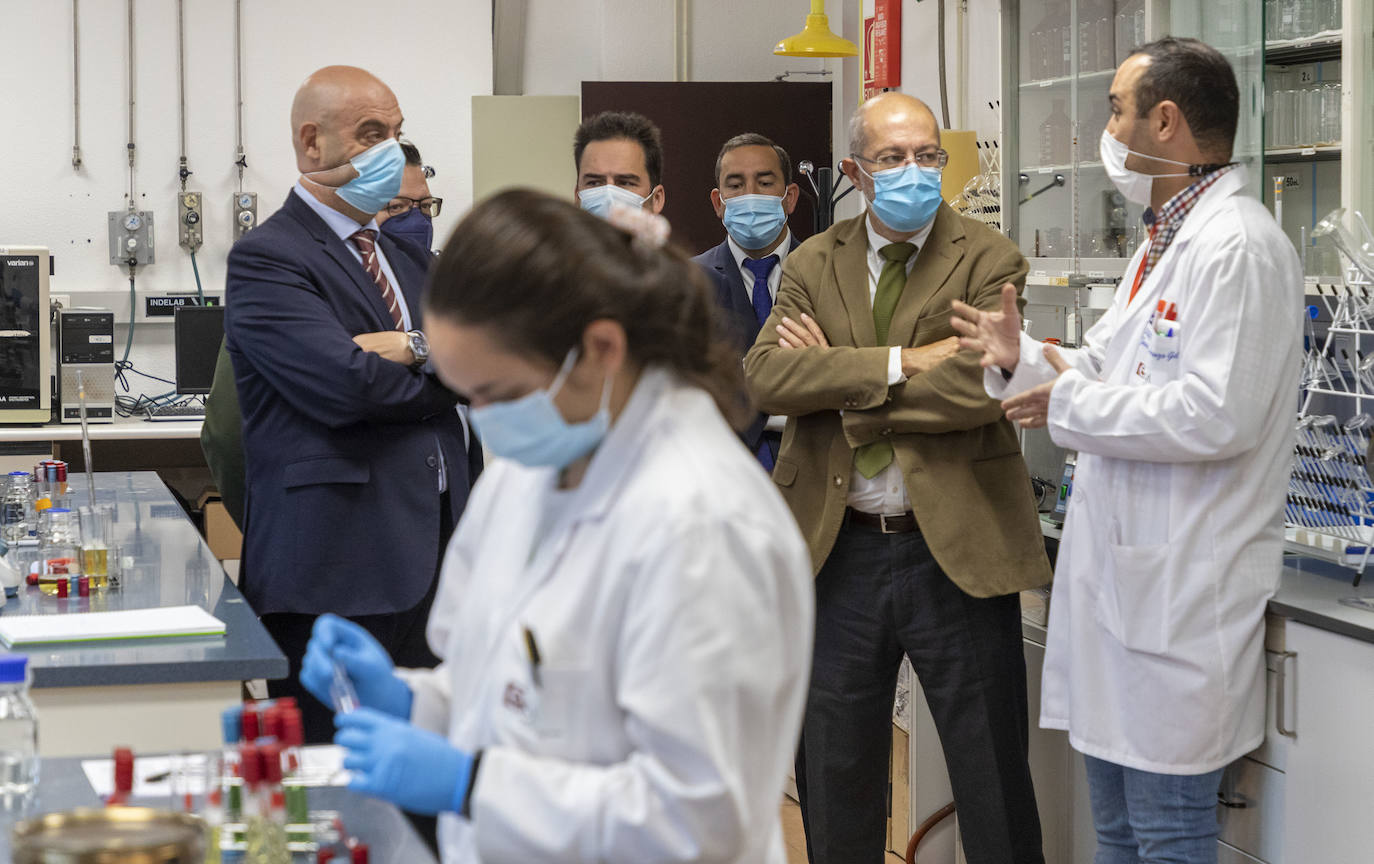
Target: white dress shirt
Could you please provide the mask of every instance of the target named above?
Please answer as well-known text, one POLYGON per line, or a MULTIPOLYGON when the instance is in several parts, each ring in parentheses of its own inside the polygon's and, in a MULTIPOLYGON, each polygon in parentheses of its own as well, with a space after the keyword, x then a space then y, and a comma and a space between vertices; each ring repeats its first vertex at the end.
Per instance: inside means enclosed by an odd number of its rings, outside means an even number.
MULTIPOLYGON (((912 508, 900 465, 894 458, 890 465, 872 478, 864 477, 857 469, 853 470, 847 502, 849 507, 862 512, 887 515, 902 514, 912 508)), ((893 243, 875 232, 871 214, 864 220, 868 238, 867 255, 870 310, 875 298, 879 279, 886 260, 878 250, 893 243)), ((916 246, 918 250, 906 260, 906 274, 909 276, 933 226, 934 219, 906 241, 916 246)), ((890 387, 906 381, 901 366, 901 346, 893 346, 890 353, 888 383, 890 387)))
MULTIPOLYGON (((352 235, 363 229, 370 229, 380 234, 380 230, 375 218, 362 226, 350 217, 326 205, 318 199, 298 179, 294 191, 326 224, 344 243, 344 245, 359 264, 363 265, 361 254, 351 239, 352 235)), ((390 265, 380 243, 376 242, 375 253, 382 271, 396 295, 402 318, 402 330, 409 331, 413 329, 411 315, 395 274, 390 265)))
MULTIPOLYGON (((775 302, 781 279, 782 265, 790 250, 792 238, 789 228, 782 242, 769 254, 778 256, 778 262, 769 273, 767 282, 771 300, 775 302)), ((727 242, 742 276, 747 300, 752 305, 755 276, 743 264, 750 256, 734 239, 727 234, 727 242)), ((766 431, 781 434, 785 427, 786 417, 770 415, 765 426, 766 431)))
MULTIPOLYGON (((792 241, 789 228, 782 242, 769 254, 778 256, 778 262, 769 273, 767 282, 771 300, 775 302, 781 279, 782 265, 788 255, 792 241)), ((744 267, 744 262, 750 256, 734 239, 727 234, 727 242, 743 279, 746 298, 752 305, 753 296, 754 274, 744 267)))

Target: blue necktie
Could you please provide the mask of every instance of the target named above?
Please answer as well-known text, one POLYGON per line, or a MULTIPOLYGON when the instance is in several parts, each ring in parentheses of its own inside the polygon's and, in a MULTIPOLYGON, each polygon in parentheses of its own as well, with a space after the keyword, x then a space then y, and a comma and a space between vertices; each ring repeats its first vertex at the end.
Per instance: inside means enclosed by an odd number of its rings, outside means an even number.
MULTIPOLYGON (((769 274, 779 261, 779 256, 771 255, 762 259, 744 258, 743 265, 755 277, 752 289, 752 303, 759 326, 763 325, 771 312, 773 301, 768 285, 769 274)), ((769 443, 765 437, 760 443, 755 455, 766 471, 772 472, 774 465, 774 459, 769 443)))
POLYGON ((771 312, 773 301, 768 285, 768 276, 779 261, 779 255, 770 255, 762 259, 745 258, 742 265, 754 275, 754 283, 752 287, 752 303, 759 326, 763 325, 771 312))

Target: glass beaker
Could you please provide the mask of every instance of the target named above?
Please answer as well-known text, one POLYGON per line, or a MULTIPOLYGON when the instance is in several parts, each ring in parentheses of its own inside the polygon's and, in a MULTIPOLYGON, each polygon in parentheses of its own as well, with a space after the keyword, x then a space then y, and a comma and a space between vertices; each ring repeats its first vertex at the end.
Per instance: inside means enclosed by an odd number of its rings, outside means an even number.
POLYGON ((1342 117, 1341 113, 1342 93, 1342 87, 1340 82, 1328 82, 1321 86, 1321 139, 1324 143, 1339 144, 1342 138, 1342 117))
POLYGON ((100 503, 93 506, 83 506, 79 508, 81 528, 83 573, 89 577, 92 588, 103 590, 108 587, 108 560, 110 546, 113 540, 113 505, 109 503, 100 503))
POLYGON ((81 574, 81 545, 80 526, 76 514, 65 508, 52 508, 46 511, 48 521, 46 534, 40 546, 40 558, 41 562, 39 585, 43 593, 51 595, 59 594, 58 582, 67 582, 70 578, 81 574))

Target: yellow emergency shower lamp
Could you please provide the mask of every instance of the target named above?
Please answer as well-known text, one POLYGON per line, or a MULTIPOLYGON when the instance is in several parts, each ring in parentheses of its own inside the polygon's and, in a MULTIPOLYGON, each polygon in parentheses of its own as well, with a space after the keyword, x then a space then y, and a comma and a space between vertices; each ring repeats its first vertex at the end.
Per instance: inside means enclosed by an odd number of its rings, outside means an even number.
POLYGON ((858 48, 854 43, 835 34, 830 30, 824 8, 824 0, 811 0, 811 11, 807 18, 804 30, 779 42, 772 53, 782 56, 805 57, 853 57, 858 55, 858 48))

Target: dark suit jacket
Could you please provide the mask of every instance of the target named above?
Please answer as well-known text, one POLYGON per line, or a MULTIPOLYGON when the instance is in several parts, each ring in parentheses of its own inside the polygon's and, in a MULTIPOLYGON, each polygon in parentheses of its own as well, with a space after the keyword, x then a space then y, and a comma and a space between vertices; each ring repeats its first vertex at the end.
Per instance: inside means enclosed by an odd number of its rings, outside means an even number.
MULTIPOLYGON (((393 327, 378 288, 342 241, 293 191, 281 209, 235 245, 229 254, 226 293, 226 344, 233 365, 241 414, 246 486, 242 591, 259 614, 282 612, 360 615, 400 612, 418 605, 434 578, 439 557, 439 468, 444 466, 454 518, 462 511, 469 487, 469 464, 455 398, 430 372, 417 372, 359 348, 351 337, 393 327)), ((415 327, 421 328, 421 298, 429 257, 382 234, 378 241, 395 274, 415 327)))
POLYGON ((920 347, 955 335, 949 321, 954 299, 984 310, 998 309, 1004 282, 1023 287, 1028 266, 1015 244, 999 233, 940 204, 930 236, 920 250, 892 316, 887 346, 878 346, 868 286, 866 213, 837 223, 787 257, 775 306, 761 336, 747 355, 744 368, 751 393, 765 411, 789 416, 781 453, 772 476, 807 539, 817 574, 830 554, 843 521, 856 448, 879 440, 891 441, 922 534, 933 556, 950 579, 967 593, 979 597, 1008 594, 1047 583, 1051 575, 1026 468, 1015 430, 996 401, 986 395, 978 355, 965 351, 897 385, 888 386, 889 346, 920 347), (785 315, 796 320, 805 312, 822 328, 830 347, 782 348, 765 333, 785 315))
MULTIPOLYGON (((747 287, 727 240, 692 259, 706 274, 714 286, 716 303, 722 324, 731 342, 735 344, 742 358, 756 340, 760 329, 750 297, 752 285, 747 287)), ((762 440, 768 415, 761 412, 741 435, 751 452, 757 452, 762 440)), ((789 253, 801 244, 793 234, 790 239, 789 253)))

